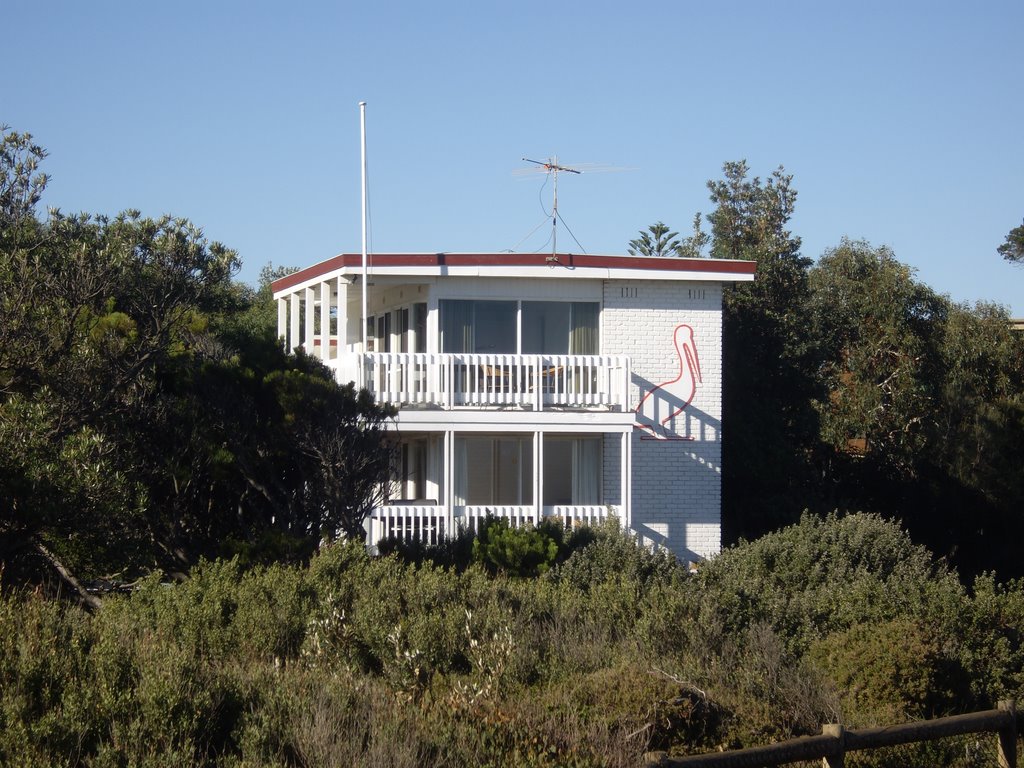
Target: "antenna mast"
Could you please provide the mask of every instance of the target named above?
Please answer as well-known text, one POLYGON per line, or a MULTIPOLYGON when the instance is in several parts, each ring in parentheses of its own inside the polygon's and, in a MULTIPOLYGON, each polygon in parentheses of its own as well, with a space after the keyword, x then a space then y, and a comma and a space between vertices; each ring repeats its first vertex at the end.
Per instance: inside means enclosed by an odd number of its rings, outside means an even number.
POLYGON ((557 255, 557 221, 558 217, 557 208, 557 180, 559 171, 567 172, 579 175, 582 171, 557 164, 557 156, 545 162, 530 159, 523 157, 522 160, 543 167, 549 173, 553 175, 553 202, 551 218, 552 220, 552 256, 557 255))

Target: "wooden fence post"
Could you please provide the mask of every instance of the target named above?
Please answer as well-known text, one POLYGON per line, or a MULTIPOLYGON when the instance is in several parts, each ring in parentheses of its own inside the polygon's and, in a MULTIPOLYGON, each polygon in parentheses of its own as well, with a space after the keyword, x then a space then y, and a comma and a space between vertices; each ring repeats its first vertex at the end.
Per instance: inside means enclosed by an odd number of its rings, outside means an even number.
POLYGON ((835 737, 838 741, 839 745, 839 752, 835 755, 822 758, 822 764, 823 768, 844 768, 845 755, 844 732, 844 726, 840 724, 826 724, 822 726, 822 735, 835 737))
POLYGON ((998 703, 998 710, 1010 713, 1010 723, 998 732, 998 765, 1002 768, 1017 768, 1017 736, 1015 700, 1003 700, 998 703))

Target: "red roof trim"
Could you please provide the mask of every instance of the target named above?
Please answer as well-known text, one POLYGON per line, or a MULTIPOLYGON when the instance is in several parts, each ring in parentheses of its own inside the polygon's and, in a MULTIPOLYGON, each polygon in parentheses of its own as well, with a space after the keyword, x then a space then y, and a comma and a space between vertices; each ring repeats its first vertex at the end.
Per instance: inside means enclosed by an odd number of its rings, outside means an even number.
MULTIPOLYGON (((558 264, 567 267, 650 270, 654 271, 707 272, 726 274, 755 274, 755 262, 746 261, 568 254, 557 254, 558 264)), ((491 254, 444 253, 430 254, 378 254, 370 255, 370 267, 456 267, 479 266, 502 267, 552 267, 551 255, 503 253, 491 254)), ((326 274, 348 267, 359 268, 362 263, 361 254, 342 254, 272 282, 272 290, 277 292, 326 274)))

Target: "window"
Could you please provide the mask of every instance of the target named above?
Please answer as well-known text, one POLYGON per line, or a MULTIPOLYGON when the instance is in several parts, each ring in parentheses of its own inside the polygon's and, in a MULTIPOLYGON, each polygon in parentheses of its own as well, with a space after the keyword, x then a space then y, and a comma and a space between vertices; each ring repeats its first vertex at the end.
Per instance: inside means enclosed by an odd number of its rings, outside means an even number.
POLYGON ((505 437, 486 437, 469 436, 455 438, 455 493, 457 505, 523 505, 532 503, 533 463, 532 438, 511 436, 505 437))
POLYGON ((413 304, 413 329, 415 341, 414 350, 417 353, 425 353, 427 350, 427 304, 424 302, 413 304))
POLYGON ((517 301, 440 300, 442 339, 442 353, 516 353, 517 301))
POLYGON ((599 353, 598 324, 600 305, 596 302, 440 300, 442 341, 441 351, 447 353, 498 353, 595 355, 599 353))
POLYGON ((401 308, 395 312, 397 320, 397 330, 399 346, 398 352, 403 353, 409 352, 410 318, 410 312, 408 308, 401 308))
MULTIPOLYGON (((455 505, 527 505, 533 503, 533 449, 532 436, 457 436, 455 440, 455 505)), ((599 435, 578 437, 546 436, 544 440, 542 504, 547 505, 598 505, 602 498, 602 440, 599 435)))
POLYGON ((377 318, 376 351, 381 352, 391 352, 391 330, 392 326, 391 317, 391 313, 385 312, 377 318))
POLYGON ((598 331, 599 305, 595 302, 541 302, 523 301, 522 306, 522 353, 527 354, 570 354, 593 355, 599 352, 598 331))
POLYGON ((427 454, 427 441, 424 437, 402 441, 398 454, 395 469, 395 495, 397 499, 410 501, 415 500, 422 500, 426 498, 427 454))
POLYGON ((602 452, 601 438, 597 436, 576 438, 544 437, 542 500, 544 505, 593 505, 601 503, 602 452))

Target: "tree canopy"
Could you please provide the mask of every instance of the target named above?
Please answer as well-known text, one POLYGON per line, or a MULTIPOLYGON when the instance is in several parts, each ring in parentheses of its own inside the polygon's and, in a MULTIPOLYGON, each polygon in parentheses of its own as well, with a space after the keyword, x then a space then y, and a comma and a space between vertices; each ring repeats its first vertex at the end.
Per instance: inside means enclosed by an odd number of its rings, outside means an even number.
POLYGON ((1007 235, 1004 243, 999 246, 997 250, 1005 260, 1020 264, 1024 262, 1024 224, 1011 230, 1007 235))
POLYGON ((6 132, 0 154, 0 561, 7 579, 50 572, 80 591, 77 575, 100 576, 152 568, 184 569, 199 556, 270 547, 279 555, 309 551, 322 536, 360 536, 362 520, 389 474, 393 447, 384 430, 393 410, 354 388, 337 386, 330 371, 312 357, 285 355, 275 337, 268 284, 256 292, 231 281, 239 262, 235 251, 205 239, 201 230, 182 218, 149 219, 132 210, 113 217, 35 213, 47 179, 37 170, 46 153, 25 134, 6 132))
MULTIPOLYGON (((987 304, 961 306, 923 284, 889 248, 844 239, 815 263, 801 253, 801 240, 788 229, 798 199, 790 176, 780 166, 765 179, 750 176, 748 165, 741 161, 723 164, 723 179, 707 182, 714 209, 708 216, 711 257, 757 261, 756 281, 726 290, 723 303, 723 525, 727 541, 755 537, 797 520, 805 508, 824 514, 834 509, 875 511, 901 519, 919 540, 952 559, 967 573, 996 568, 1003 576, 1021 575, 1024 570, 1009 547, 993 547, 990 541, 1007 541, 1024 534, 1024 468, 1015 457, 1024 439, 1024 334, 1012 331, 1005 308, 987 304)), ((1000 252, 1013 261, 1024 226, 1011 232, 1000 252)))

